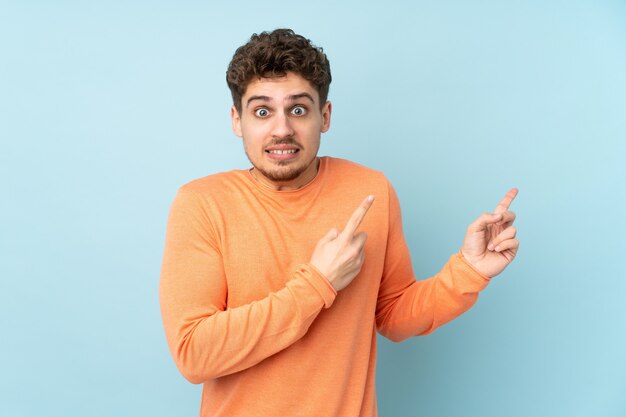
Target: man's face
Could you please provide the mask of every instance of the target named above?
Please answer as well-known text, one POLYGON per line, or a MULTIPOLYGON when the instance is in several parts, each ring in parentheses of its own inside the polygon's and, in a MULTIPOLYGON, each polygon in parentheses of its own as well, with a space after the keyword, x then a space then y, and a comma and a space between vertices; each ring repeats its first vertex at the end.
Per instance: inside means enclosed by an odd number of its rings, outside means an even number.
POLYGON ((317 171, 317 153, 319 148, 321 133, 327 131, 330 125, 331 104, 327 101, 320 110, 319 95, 315 88, 304 78, 294 73, 288 73, 282 78, 264 78, 252 81, 248 86, 242 100, 241 115, 234 106, 231 110, 233 130, 237 136, 242 137, 246 154, 253 166, 256 174, 260 174, 263 181, 279 189, 287 189, 298 188, 314 178, 317 171))

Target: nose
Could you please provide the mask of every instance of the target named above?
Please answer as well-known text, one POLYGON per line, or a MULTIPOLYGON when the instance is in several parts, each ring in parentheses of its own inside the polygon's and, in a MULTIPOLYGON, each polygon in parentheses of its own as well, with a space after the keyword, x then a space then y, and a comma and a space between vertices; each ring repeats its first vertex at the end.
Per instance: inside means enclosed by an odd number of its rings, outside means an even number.
POLYGON ((292 125, 292 122, 287 115, 283 113, 278 115, 274 119, 274 123, 273 127, 272 132, 273 137, 278 138, 282 138, 293 137, 294 133, 292 125))

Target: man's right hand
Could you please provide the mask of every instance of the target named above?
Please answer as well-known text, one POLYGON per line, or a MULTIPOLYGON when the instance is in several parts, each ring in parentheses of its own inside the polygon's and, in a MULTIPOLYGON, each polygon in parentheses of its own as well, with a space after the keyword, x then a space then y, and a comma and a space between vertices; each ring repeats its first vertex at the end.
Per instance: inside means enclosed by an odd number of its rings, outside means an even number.
POLYGON ((363 201, 350 218, 344 229, 340 232, 334 228, 329 231, 317 244, 311 258, 310 263, 322 273, 330 282, 336 291, 340 291, 350 284, 360 271, 365 258, 364 247, 367 235, 364 231, 355 235, 356 231, 373 202, 374 197, 370 195, 363 201))

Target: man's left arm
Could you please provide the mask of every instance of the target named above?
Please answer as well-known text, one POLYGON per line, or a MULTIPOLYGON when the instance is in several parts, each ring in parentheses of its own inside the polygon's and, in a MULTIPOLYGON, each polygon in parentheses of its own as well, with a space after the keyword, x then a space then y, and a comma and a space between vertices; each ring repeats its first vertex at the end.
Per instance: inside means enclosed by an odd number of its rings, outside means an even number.
POLYGON ((396 194, 390 184, 389 189, 389 233, 386 251, 385 265, 377 302, 376 315, 377 328, 381 334, 393 341, 400 341, 412 336, 429 334, 442 325, 452 320, 471 308, 478 298, 478 293, 486 287, 490 279, 500 273, 515 257, 519 244, 515 237, 516 231, 512 225, 515 219, 515 214, 508 210, 517 193, 517 189, 512 189, 498 205, 494 213, 485 213, 469 226, 461 250, 453 255, 439 273, 428 279, 416 281, 411 263, 410 254, 403 235, 400 207, 396 194))

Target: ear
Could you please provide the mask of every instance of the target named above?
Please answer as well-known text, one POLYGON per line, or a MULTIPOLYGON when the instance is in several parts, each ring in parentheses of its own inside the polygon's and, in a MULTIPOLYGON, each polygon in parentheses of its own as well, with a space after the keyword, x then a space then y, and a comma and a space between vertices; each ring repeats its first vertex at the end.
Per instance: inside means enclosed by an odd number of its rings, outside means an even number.
POLYGON ((321 115, 322 113, 322 123, 321 132, 324 133, 328 131, 330 127, 331 115, 332 110, 332 106, 330 101, 326 101, 326 102, 322 108, 321 115))
POLYGON ((234 104, 231 108, 231 112, 232 128, 235 135, 241 138, 243 135, 242 136, 241 122, 241 118, 234 104))

